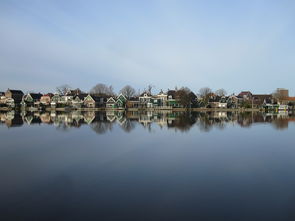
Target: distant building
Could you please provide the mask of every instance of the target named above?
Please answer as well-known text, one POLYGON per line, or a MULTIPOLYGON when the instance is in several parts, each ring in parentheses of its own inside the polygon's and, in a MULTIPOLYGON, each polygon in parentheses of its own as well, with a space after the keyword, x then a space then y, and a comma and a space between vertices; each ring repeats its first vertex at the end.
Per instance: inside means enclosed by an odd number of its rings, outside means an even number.
POLYGON ((29 106, 33 106, 38 103, 39 103, 42 96, 42 94, 38 93, 29 93, 25 95, 24 95, 22 99, 22 105, 29 106))
POLYGON ((227 108, 228 106, 226 97, 215 96, 215 97, 210 98, 208 103, 209 107, 214 108, 227 108))
POLYGON ((248 100, 252 99, 252 95, 253 96, 251 92, 249 91, 241 91, 243 92, 239 93, 237 97, 240 99, 244 100, 248 100))
POLYGON ((128 99, 126 103, 126 107, 129 108, 138 108, 139 106, 139 101, 138 97, 132 97, 128 99))
POLYGON ((107 98, 102 96, 98 96, 93 94, 88 94, 84 99, 84 106, 90 108, 100 107, 104 107, 105 106, 105 102, 107 98))
POLYGON ((20 90, 14 90, 8 89, 5 93, 5 97, 9 99, 13 99, 14 104, 20 104, 22 100, 24 93, 20 90))
POLYGON ((51 102, 51 98, 55 95, 51 93, 50 93, 43 95, 40 99, 40 103, 47 106, 48 104, 49 106, 51 102))
POLYGON ((86 94, 82 93, 84 94, 79 94, 74 96, 72 102, 72 107, 77 108, 81 108, 83 106, 84 100, 87 96, 87 94, 86 94))
POLYGON ((287 89, 282 88, 278 88, 276 92, 277 92, 277 93, 280 98, 284 98, 289 97, 289 90, 287 89))
POLYGON ((152 96, 151 94, 147 93, 142 93, 139 97, 139 103, 141 108, 149 108, 153 106, 151 102, 152 96))
POLYGON ((273 96, 268 94, 256 94, 252 96, 253 100, 253 107, 257 107, 257 108, 265 106, 267 104, 272 104, 274 103, 273 96))

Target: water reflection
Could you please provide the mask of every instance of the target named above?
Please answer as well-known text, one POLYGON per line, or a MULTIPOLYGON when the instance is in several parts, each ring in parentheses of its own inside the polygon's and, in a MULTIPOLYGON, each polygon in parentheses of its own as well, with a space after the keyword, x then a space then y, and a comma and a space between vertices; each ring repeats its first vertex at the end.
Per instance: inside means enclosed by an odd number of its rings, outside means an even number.
POLYGON ((115 124, 119 125, 124 131, 128 133, 135 129, 137 125, 141 125, 149 131, 152 131, 152 126, 157 125, 161 128, 166 128, 184 132, 188 131, 195 125, 200 131, 209 132, 211 129, 216 128, 222 130, 228 125, 238 125, 242 127, 249 127, 253 124, 258 123, 266 123, 270 124, 279 130, 288 128, 289 122, 295 122, 295 114, 285 112, 274 114, 275 113, 253 112, 169 112, 115 112, 117 111, 103 112, 76 111, 70 112, 19 112, 11 111, 9 112, 0 112, 0 124, 5 125, 8 127, 17 127, 22 126, 25 124, 29 125, 40 124, 52 124, 59 130, 67 131, 70 128, 78 128, 85 124, 90 126, 97 134, 103 134, 112 130, 115 124))

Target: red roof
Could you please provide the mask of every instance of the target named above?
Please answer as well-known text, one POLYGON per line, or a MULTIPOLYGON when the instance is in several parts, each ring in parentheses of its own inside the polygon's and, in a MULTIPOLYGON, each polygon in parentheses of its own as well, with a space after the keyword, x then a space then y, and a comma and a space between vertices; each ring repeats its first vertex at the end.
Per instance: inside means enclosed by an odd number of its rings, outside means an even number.
POLYGON ((288 98, 284 98, 283 100, 288 101, 295 101, 295 97, 286 97, 288 98))

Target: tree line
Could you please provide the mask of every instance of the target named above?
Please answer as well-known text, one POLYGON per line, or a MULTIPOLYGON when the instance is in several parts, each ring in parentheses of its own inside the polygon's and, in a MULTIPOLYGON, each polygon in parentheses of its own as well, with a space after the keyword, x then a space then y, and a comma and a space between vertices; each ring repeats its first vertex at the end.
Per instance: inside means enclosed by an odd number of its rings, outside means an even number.
MULTIPOLYGON (((184 86, 179 88, 176 87, 173 89, 178 96, 184 96, 188 95, 193 96, 197 96, 197 95, 203 98, 205 98, 209 95, 213 93, 218 96, 226 96, 227 92, 223 89, 219 89, 215 91, 214 91, 208 87, 204 87, 200 89, 196 95, 190 88, 184 86)), ((156 86, 150 84, 145 88, 141 91, 136 89, 129 85, 124 86, 119 92, 119 94, 121 93, 128 98, 135 97, 133 96, 138 96, 142 93, 147 93, 151 95, 152 95, 152 91, 155 87, 156 86)), ((101 83, 99 83, 94 86, 91 89, 88 93, 93 94, 112 96, 116 96, 116 94, 112 85, 108 85, 101 83)), ((67 84, 65 84, 60 86, 56 87, 56 92, 62 95, 64 95, 73 88, 67 84)), ((86 92, 81 92, 84 93, 86 92)))

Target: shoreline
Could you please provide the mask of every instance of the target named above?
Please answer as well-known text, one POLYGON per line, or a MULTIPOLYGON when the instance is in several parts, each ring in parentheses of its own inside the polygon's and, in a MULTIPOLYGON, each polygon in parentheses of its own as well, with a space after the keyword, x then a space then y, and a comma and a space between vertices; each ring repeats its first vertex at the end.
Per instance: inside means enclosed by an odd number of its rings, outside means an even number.
POLYGON ((33 108, 19 109, 4 107, 0 107, 0 111, 10 111, 14 110, 25 111, 29 111, 33 112, 40 111, 60 111, 64 112, 75 111, 83 111, 81 112, 88 111, 123 111, 121 112, 128 111, 153 111, 158 112, 156 111, 164 112, 162 111, 175 112, 213 112, 244 112, 264 112, 266 111, 262 108, 168 108, 170 109, 164 108, 45 108, 44 110, 40 110, 37 108, 33 108))

